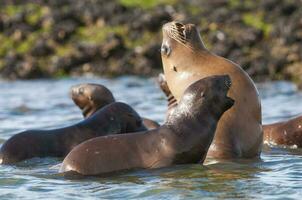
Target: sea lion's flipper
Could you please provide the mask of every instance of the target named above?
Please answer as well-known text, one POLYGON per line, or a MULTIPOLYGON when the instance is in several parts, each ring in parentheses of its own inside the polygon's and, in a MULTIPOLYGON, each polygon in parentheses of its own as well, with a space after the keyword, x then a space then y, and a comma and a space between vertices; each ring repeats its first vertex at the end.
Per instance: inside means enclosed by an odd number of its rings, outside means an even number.
POLYGON ((170 97, 168 96, 172 95, 170 90, 167 84, 167 82, 164 74, 162 73, 161 72, 158 76, 157 81, 158 84, 161 90, 162 90, 166 97, 170 97))
POLYGON ((172 94, 167 84, 164 74, 160 73, 158 76, 158 77, 157 81, 160 88, 163 92, 167 98, 168 104, 168 109, 166 115, 166 121, 170 115, 173 111, 174 109, 177 105, 177 101, 173 95, 172 94))

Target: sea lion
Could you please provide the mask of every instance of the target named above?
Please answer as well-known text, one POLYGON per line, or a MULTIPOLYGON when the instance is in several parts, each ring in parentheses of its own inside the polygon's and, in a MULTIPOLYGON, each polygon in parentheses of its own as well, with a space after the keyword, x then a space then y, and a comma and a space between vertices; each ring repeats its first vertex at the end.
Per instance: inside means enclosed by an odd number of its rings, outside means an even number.
POLYGON ((301 149, 302 145, 302 116, 298 116, 287 121, 280 122, 266 125, 263 125, 264 139, 264 143, 275 145, 295 146, 301 149))
POLYGON ((99 110, 92 116, 74 125, 63 128, 48 130, 30 130, 22 132, 13 136, 3 144, 0 150, 0 164, 12 164, 27 159, 35 157, 61 157, 65 156, 70 152, 72 148, 86 140, 90 139, 94 137, 112 134, 116 134, 146 130, 139 115, 129 106, 127 104, 116 102, 117 103, 112 103, 99 110))
MULTIPOLYGON (((116 101, 111 91, 103 85, 99 84, 87 83, 85 84, 80 84, 72 86, 70 90, 71 97, 74 102, 82 111, 82 113, 85 118, 89 117, 104 106, 116 101)), ((158 123, 150 119, 144 118, 142 118, 143 120, 144 125, 149 129, 154 129, 160 127, 158 123)))
POLYGON ((235 102, 230 98, 226 96, 231 84, 229 76, 214 76, 199 80, 191 85, 185 92, 173 114, 165 124, 156 129, 146 131, 137 133, 131 133, 113 136, 98 137, 87 141, 77 146, 66 156, 61 167, 60 172, 75 172, 84 175, 96 175, 106 173, 139 168, 156 168, 168 166, 174 164, 196 163, 204 161, 205 156, 214 136, 216 125, 222 114, 232 106, 235 102))
MULTIPOLYGON (((263 141, 265 144, 274 145, 281 145, 284 147, 288 146, 291 147, 295 146, 299 148, 302 148, 302 116, 297 116, 297 117, 284 121, 271 124, 266 124, 262 126, 263 128, 263 141)), ((167 119, 169 116, 173 111, 173 110, 177 105, 177 103, 171 92, 168 87, 167 83, 163 74, 159 74, 158 78, 158 82, 159 86, 167 98, 168 104, 167 119)))
POLYGON ((163 25, 163 39, 161 49, 161 53, 164 72, 169 88, 172 94, 178 102, 184 91, 190 84, 202 78, 214 75, 222 75, 226 74, 230 76, 233 83, 229 93, 231 98, 235 100, 235 105, 223 115, 218 124, 214 139, 208 153, 208 157, 225 159, 230 158, 250 158, 259 157, 261 150, 263 138, 260 100, 258 92, 251 78, 236 64, 226 59, 214 54, 205 48, 198 31, 195 25, 191 24, 184 24, 177 22, 171 22, 163 25))
POLYGON ((71 97, 73 101, 81 110, 84 117, 85 118, 89 117, 101 108, 111 103, 115 102, 115 99, 112 93, 109 89, 104 86, 99 84, 88 83, 86 84, 80 84, 72 86, 70 90, 71 97))

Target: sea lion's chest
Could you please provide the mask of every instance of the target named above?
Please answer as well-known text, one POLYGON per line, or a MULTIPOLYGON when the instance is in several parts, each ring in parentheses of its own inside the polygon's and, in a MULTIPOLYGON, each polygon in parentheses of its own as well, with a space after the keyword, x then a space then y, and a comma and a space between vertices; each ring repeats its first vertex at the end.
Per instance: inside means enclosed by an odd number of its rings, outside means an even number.
POLYGON ((176 99, 179 100, 186 88, 193 83, 203 78, 213 75, 218 75, 217 71, 210 70, 212 69, 210 68, 204 67, 198 64, 198 63, 189 65, 189 62, 182 65, 171 65, 166 67, 165 71, 165 75, 169 88, 176 99))

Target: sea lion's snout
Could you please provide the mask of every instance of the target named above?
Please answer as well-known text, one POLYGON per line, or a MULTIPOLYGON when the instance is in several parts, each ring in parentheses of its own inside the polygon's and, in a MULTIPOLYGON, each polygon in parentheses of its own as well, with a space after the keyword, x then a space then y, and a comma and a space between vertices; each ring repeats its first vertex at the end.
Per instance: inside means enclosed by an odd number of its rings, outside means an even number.
POLYGON ((179 36, 185 40, 186 38, 186 32, 185 27, 182 23, 176 22, 175 21, 175 26, 178 32, 179 36))
POLYGON ((167 23, 163 25, 163 32, 167 33, 169 36, 175 39, 177 38, 181 40, 179 41, 185 41, 186 39, 186 27, 185 25, 181 23, 176 21, 172 21, 172 22, 167 23))
POLYGON ((171 30, 172 27, 174 22, 167 22, 169 23, 165 23, 162 28, 163 32, 169 32, 167 31, 171 30))
POLYGON ((75 97, 79 95, 83 95, 84 93, 84 88, 80 86, 76 85, 77 86, 72 86, 70 90, 71 92, 71 96, 74 97, 75 97))
POLYGON ((86 93, 85 88, 83 84, 79 84, 81 85, 76 85, 71 87, 70 90, 70 95, 75 104, 82 109, 86 106, 88 102, 91 98, 88 94, 84 94, 86 93))
POLYGON ((176 21, 171 23, 174 23, 175 26, 180 29, 184 29, 184 24, 183 24, 179 22, 176 21))
POLYGON ((190 49, 201 50, 205 49, 204 45, 200 37, 199 31, 197 27, 193 24, 187 23, 189 24, 184 24, 177 21, 173 21, 168 23, 164 24, 162 29, 163 31, 163 44, 164 44, 168 42, 169 43, 174 47, 178 45, 175 43, 181 44, 181 48, 181 52, 185 50, 182 47, 186 47, 190 49))

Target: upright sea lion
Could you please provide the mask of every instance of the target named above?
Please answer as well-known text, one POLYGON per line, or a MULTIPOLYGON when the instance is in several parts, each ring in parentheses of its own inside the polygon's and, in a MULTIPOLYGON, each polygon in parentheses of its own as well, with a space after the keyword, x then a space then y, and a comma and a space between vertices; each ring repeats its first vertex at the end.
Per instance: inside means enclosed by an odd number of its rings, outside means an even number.
POLYGON ((266 125, 263 125, 264 138, 264 142, 267 143, 275 145, 279 145, 294 146, 294 145, 299 148, 301 148, 302 146, 302 116, 298 116, 287 121, 280 122, 266 125))
POLYGON ((138 114, 129 106, 127 104, 116 102, 117 103, 112 103, 97 111, 93 116, 78 123, 64 128, 49 130, 31 130, 22 132, 13 136, 3 144, 0 150, 0 164, 12 164, 27 159, 35 157, 61 157, 65 156, 70 152, 72 148, 86 140, 90 139, 94 137, 107 135, 141 131, 146 129, 142 123, 142 120, 138 114))
POLYGON ((198 81, 194 83, 186 90, 177 107, 166 123, 159 128, 142 132, 119 135, 114 136, 98 137, 87 141, 74 148, 67 156, 64 160, 60 172, 67 172, 73 171, 84 175, 95 175, 123 170, 139 168, 156 168, 168 166, 174 164, 196 163, 203 162, 214 135, 217 123, 223 113, 231 107, 234 103, 232 99, 226 96, 231 84, 229 76, 213 76, 198 81))
MULTIPOLYGON (((116 101, 111 91, 103 85, 99 84, 96 84, 88 83, 86 84, 79 84, 71 87, 71 97, 74 102, 82 111, 82 113, 85 118, 89 117, 104 106, 116 101)), ((160 127, 158 123, 152 120, 146 118, 142 118, 143 120, 144 125, 149 129, 154 129, 160 127)))
POLYGON ((235 105, 223 115, 218 124, 214 139, 208 153, 208 157, 221 158, 249 158, 258 157, 261 151, 263 136, 262 130, 261 107, 258 92, 253 82, 247 74, 236 64, 224 58, 215 55, 205 48, 198 31, 195 25, 191 24, 182 24, 178 22, 171 22, 163 25, 163 38, 161 51, 164 73, 170 90, 172 94, 178 102, 184 91, 190 84, 202 78, 214 75, 222 75, 226 74, 230 76, 233 83, 229 93, 231 98, 235 100, 235 105))
MULTIPOLYGON (((262 126, 263 128, 263 142, 267 144, 274 145, 290 146, 290 147, 295 146, 299 148, 302 148, 302 116, 297 116, 297 117, 284 121, 271 124, 266 124, 262 126)), ((177 103, 171 92, 168 87, 167 83, 163 74, 158 75, 158 83, 161 89, 167 97, 168 104, 167 119, 169 116, 173 111, 173 110, 177 105, 177 103)))

